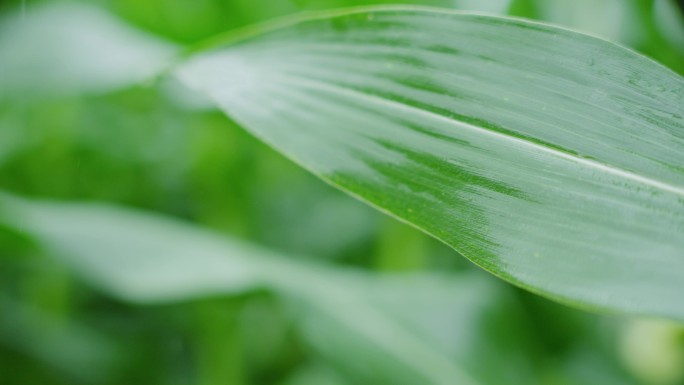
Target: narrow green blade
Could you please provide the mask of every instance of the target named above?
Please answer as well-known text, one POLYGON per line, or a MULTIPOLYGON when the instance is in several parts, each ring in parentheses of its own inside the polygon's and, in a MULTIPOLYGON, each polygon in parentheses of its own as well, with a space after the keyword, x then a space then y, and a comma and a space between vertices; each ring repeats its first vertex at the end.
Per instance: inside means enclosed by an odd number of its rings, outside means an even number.
POLYGON ((75 3, 53 3, 28 7, 26 12, 0 16, 0 100, 42 99, 77 94, 94 94, 110 92, 149 80, 164 70, 174 58, 178 50, 174 44, 132 28, 106 12, 91 5, 75 3))
POLYGON ((510 374, 513 365, 508 360, 488 361, 481 355, 473 356, 481 344, 503 352, 515 348, 516 354, 529 353, 508 341, 498 341, 484 330, 489 323, 480 324, 476 321, 484 318, 494 323, 496 314, 490 311, 505 298, 501 289, 480 275, 423 275, 384 277, 353 269, 335 269, 283 256, 265 249, 168 218, 99 204, 64 204, 7 199, 2 220, 27 234, 43 249, 91 284, 111 295, 129 302, 144 304, 176 302, 217 295, 231 295, 257 289, 267 289, 277 295, 287 304, 312 348, 355 378, 368 382, 407 384, 475 384, 498 383, 509 374, 481 370, 481 361, 510 374), (359 351, 370 364, 359 366, 359 351), (328 354, 332 350, 346 351, 350 354, 328 354))
POLYGON ((208 94, 238 123, 324 180, 442 240, 485 269, 517 285, 558 300, 586 308, 684 318, 684 80, 666 68, 625 48, 580 33, 519 20, 425 9, 368 8, 304 18, 235 34, 216 46, 190 57, 179 69, 180 78, 208 94))

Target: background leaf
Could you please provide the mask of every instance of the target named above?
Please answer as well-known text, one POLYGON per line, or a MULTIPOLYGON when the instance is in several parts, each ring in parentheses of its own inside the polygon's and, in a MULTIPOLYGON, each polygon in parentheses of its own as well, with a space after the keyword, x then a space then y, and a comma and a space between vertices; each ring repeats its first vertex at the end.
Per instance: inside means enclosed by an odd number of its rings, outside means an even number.
MULTIPOLYGON (((3 195, 2 218, 6 224, 21 231, 80 277, 114 297, 138 304, 160 304, 209 297, 242 295, 250 291, 269 290, 281 301, 316 359, 309 369, 292 377, 294 383, 318 376, 328 379, 338 376, 353 383, 442 384, 526 384, 546 381, 585 384, 600 378, 603 384, 631 384, 599 346, 589 346, 593 368, 590 374, 571 367, 557 368, 557 360, 548 356, 528 328, 533 321, 518 301, 501 285, 478 272, 455 274, 374 274, 355 269, 337 269, 295 260, 247 243, 168 218, 100 204, 73 204, 27 201, 3 195)), ((31 322, 22 324, 21 348, 64 370, 71 371, 79 367, 69 360, 87 353, 99 375, 117 371, 116 358, 131 351, 111 351, 104 343, 105 339, 92 331, 57 327, 47 334, 31 322), (55 359, 51 353, 61 341, 81 341, 63 360, 55 359)), ((223 313, 227 303, 200 303, 204 329, 211 323, 227 331, 223 313)), ((256 318, 245 319, 249 324, 257 322, 254 338, 273 332, 260 326, 274 316, 258 312, 256 318)), ((4 301, 0 305, 14 315, 5 322, 12 324, 28 310, 4 301)), ((214 354, 202 357, 223 364, 224 352, 211 350, 214 354)), ((585 351, 569 350, 567 362, 587 356, 585 351)), ((615 334, 607 330, 596 330, 605 338, 615 334)), ((583 320, 573 326, 575 332, 586 326, 583 320)), ((78 379, 93 373, 79 373, 78 379)), ((580 368, 585 369, 588 363, 582 362, 580 368)), ((173 322, 167 315, 163 322, 173 322)), ((588 349, 578 344, 575 349, 588 349)))
POLYGON ((97 93, 108 92, 150 80, 168 67, 178 48, 166 41, 127 26, 99 8, 82 4, 48 4, 32 8, 26 12, 4 15, 0 21, 0 71, 3 75, 0 79, 0 100, 18 96, 32 99, 67 95, 77 93, 97 93))
POLYGON ((485 269, 509 281, 564 302, 592 308, 683 318, 684 224, 684 79, 636 53, 598 39, 553 27, 516 20, 429 10, 394 8, 341 12, 292 21, 282 28, 265 28, 260 35, 233 35, 208 52, 197 54, 178 69, 182 79, 210 95, 223 110, 245 128, 327 181, 444 241, 485 269))
MULTIPOLYGON (((6 197, 12 203, 4 217, 12 223, 20 223, 22 230, 82 277, 111 295, 136 303, 163 303, 224 294, 236 295, 247 290, 268 289, 282 296, 313 348, 340 370, 363 383, 395 383, 468 384, 510 382, 527 383, 532 375, 530 367, 531 352, 523 350, 528 356, 521 360, 502 360, 494 364, 482 365, 488 351, 476 351, 485 339, 499 349, 519 351, 523 341, 490 339, 485 333, 486 325, 478 326, 493 306, 505 299, 499 288, 479 275, 448 276, 412 275, 379 277, 353 270, 337 270, 289 260, 257 247, 168 219, 101 205, 76 205, 20 201, 6 197), (476 379, 464 370, 464 366, 478 374, 476 379), (481 328, 482 334, 470 335, 471 331, 481 328), (528 373, 520 371, 526 365, 528 373)), ((510 319, 513 328, 521 327, 520 320, 510 319)))

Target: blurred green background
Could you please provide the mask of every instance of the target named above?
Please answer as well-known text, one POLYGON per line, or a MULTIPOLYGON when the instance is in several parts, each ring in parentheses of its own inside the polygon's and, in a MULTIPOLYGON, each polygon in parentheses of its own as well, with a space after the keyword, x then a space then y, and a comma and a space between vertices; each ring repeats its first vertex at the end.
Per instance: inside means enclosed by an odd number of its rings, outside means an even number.
MULTIPOLYGON (((37 247, 25 234, 8 226, 0 226, 0 384, 273 384, 306 385, 426 384, 426 373, 441 373, 443 365, 452 365, 482 384, 684 384, 684 328, 670 322, 590 314, 559 305, 508 285, 483 272, 445 246, 327 186, 252 137, 219 112, 206 107, 173 82, 158 79, 98 92, 21 91, 16 86, 23 63, 2 67, 14 57, 31 58, 51 32, 49 21, 31 15, 56 2, 3 0, 0 9, 0 190, 19 197, 77 202, 105 202, 185 220, 197 226, 268 248, 289 265, 327 282, 311 301, 266 288, 140 306, 117 299, 67 268, 46 249, 37 247), (13 33, 11 24, 19 20, 43 30, 35 41, 13 33)), ((402 2, 517 16, 546 21, 606 38, 633 48, 684 75, 684 19, 682 2, 661 0, 436 0, 402 2)), ((389 2, 354 0, 106 0, 86 2, 138 29, 182 47, 236 27, 300 11, 389 2)), ((446 368, 443 383, 458 384, 456 371, 446 368)), ((283 269, 281 279, 298 279, 283 269)), ((51 49, 61 52, 68 49, 55 44, 51 49)))

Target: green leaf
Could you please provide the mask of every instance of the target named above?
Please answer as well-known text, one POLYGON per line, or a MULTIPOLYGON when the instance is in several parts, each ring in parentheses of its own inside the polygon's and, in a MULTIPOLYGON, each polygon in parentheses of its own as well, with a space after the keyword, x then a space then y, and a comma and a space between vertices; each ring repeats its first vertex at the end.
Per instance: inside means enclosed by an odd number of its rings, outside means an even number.
POLYGON ((25 14, 4 15, 0 21, 0 99, 44 98, 80 93, 100 93, 118 89, 146 81, 162 72, 174 58, 178 48, 172 44, 130 27, 98 8, 83 4, 48 4, 28 8, 25 14))
POLYGON ((411 224, 440 239, 483 268, 512 283, 567 304, 596 309, 684 319, 684 79, 664 67, 623 47, 572 31, 520 20, 417 8, 368 8, 322 14, 250 28, 215 41, 203 52, 194 54, 177 70, 182 80, 207 93, 235 121, 321 178, 381 210, 411 224))
MULTIPOLYGON (((296 259, 171 218, 100 204, 73 204, 26 201, 0 194, 0 212, 3 221, 31 237, 46 251, 81 277, 110 295, 129 302, 147 304, 176 302, 217 295, 233 295, 264 288, 275 294, 287 308, 316 361, 321 361, 353 384, 526 384, 543 382, 550 368, 563 383, 587 383, 592 378, 608 383, 607 378, 619 379, 624 377, 611 366, 611 358, 588 338, 576 341, 577 348, 591 350, 592 372, 582 378, 567 368, 556 367, 560 355, 539 350, 541 342, 532 328, 536 323, 505 286, 477 271, 445 275, 432 273, 384 275, 355 269, 317 265, 309 260, 296 259)), ((594 318, 569 310, 556 322, 548 323, 544 314, 539 315, 549 333, 568 331, 556 325, 577 317, 594 329, 594 318)), ((575 321, 571 341, 587 333, 575 321)), ((577 350, 560 354, 571 362, 575 361, 577 350)), ((603 339, 611 340, 610 334, 598 329, 603 339)))
POLYGON ((65 205, 25 201, 9 198, 11 203, 5 205, 7 222, 16 224, 44 248, 93 285, 119 298, 136 303, 152 303, 171 302, 215 294, 237 293, 262 287, 270 272, 277 271, 277 276, 286 275, 291 271, 286 268, 280 269, 279 262, 268 253, 236 240, 228 241, 221 237, 182 223, 97 204, 65 205))
POLYGON ((500 383, 502 378, 520 378, 520 362, 502 360, 495 364, 485 359, 489 351, 473 356, 479 345, 491 346, 500 353, 506 351, 520 353, 522 341, 499 341, 485 333, 472 334, 484 327, 477 324, 487 313, 492 321, 498 317, 490 311, 501 299, 501 289, 482 277, 463 275, 448 276, 379 277, 356 270, 335 269, 287 258, 247 243, 166 218, 99 204, 64 204, 24 201, 4 196, 3 220, 27 233, 43 248, 94 286, 125 301, 144 304, 173 302, 210 296, 241 293, 247 290, 267 289, 277 294, 288 304, 313 349, 362 383, 454 384, 500 383), (369 364, 360 364, 356 351, 362 351, 369 364), (491 372, 480 365, 484 362, 501 370, 491 372), (331 350, 348 350, 350 354, 329 354, 331 350), (478 374, 477 380, 465 371, 464 366, 478 374))
POLYGON ((499 286, 477 274, 456 274, 449 276, 412 274, 408 275, 382 276, 361 275, 350 277, 344 285, 334 284, 326 286, 325 301, 310 294, 297 297, 303 306, 294 307, 304 336, 320 355, 329 361, 341 372, 351 374, 357 384, 412 384, 428 382, 432 384, 469 383, 499 384, 534 383, 537 375, 533 366, 539 364, 531 353, 528 336, 524 331, 529 326, 521 321, 516 307, 508 308, 507 325, 501 323, 501 309, 510 304, 499 286), (501 360, 490 360, 494 357, 508 357, 501 360), (465 374, 459 367, 466 368, 465 374))

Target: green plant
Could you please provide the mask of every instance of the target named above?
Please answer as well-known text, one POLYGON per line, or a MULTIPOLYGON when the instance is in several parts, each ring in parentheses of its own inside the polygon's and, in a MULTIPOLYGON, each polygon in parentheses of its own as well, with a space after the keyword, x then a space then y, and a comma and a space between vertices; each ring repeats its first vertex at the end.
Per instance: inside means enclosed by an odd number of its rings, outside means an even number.
MULTIPOLYGON (((167 88, 176 102, 202 109, 215 104, 239 125, 326 182, 446 243, 484 269, 520 287, 570 305, 593 310, 684 319, 684 80, 672 71, 628 49, 579 33, 530 21, 425 8, 389 6, 323 12, 250 26, 184 50, 122 27, 93 8, 46 8, 42 24, 17 21, 6 28, 21 39, 4 41, 6 51, 18 54, 0 58, 0 70, 20 74, 27 61, 35 65, 6 83, 6 89, 36 99, 74 94, 110 92, 155 74, 175 57, 163 78, 173 75, 210 98, 204 101, 185 89, 167 88), (69 29, 55 25, 55 45, 90 50, 83 57, 47 50, 24 57, 19 54, 22 43, 38 36, 53 23, 65 23, 69 29), (109 67, 101 61, 114 51, 122 61, 109 67), (104 25, 99 41, 92 45, 87 34, 104 25), (76 22, 86 16, 93 23, 83 28, 76 22)), ((488 383, 544 381, 529 373, 511 377, 516 362, 496 362, 497 374, 476 359, 488 360, 492 353, 486 349, 470 359, 467 354, 481 347, 480 336, 468 344, 430 323, 443 316, 463 331, 488 318, 489 303, 508 301, 495 285, 475 273, 458 277, 430 275, 405 280, 377 279, 368 274, 305 263, 165 219, 98 206, 33 202, 10 196, 3 198, 3 217, 13 237, 27 236, 92 284, 127 302, 162 303, 216 295, 266 290, 277 294, 296 319, 313 350, 362 383, 488 383), (357 366, 340 352, 365 353, 371 369, 357 366), (445 306, 464 311, 459 320, 431 312, 445 306), (466 290, 475 290, 488 299, 475 306, 466 290), (405 309, 427 303, 425 318, 405 309)), ((501 352, 525 341, 523 332, 497 343, 491 350, 501 352)), ((526 322, 512 310, 512 324, 526 322)), ((536 353, 524 353, 530 367, 536 353)), ((232 371, 223 378, 240 378, 232 371)))

